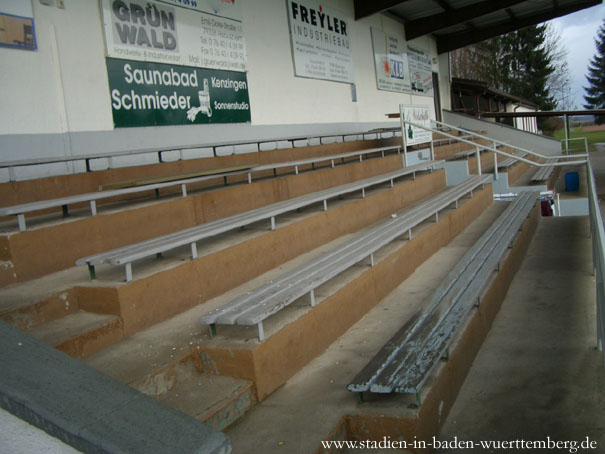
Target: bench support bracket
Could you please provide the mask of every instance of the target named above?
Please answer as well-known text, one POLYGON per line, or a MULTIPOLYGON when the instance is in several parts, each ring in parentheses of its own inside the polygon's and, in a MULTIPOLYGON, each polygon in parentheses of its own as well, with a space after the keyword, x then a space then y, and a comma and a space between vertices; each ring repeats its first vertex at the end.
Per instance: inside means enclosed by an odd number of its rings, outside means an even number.
POLYGON ((88 268, 90 280, 94 280, 96 279, 96 275, 95 266, 93 265, 88 264, 88 268))
POLYGON ((263 342, 265 338, 264 333, 263 325, 262 321, 258 323, 258 332, 259 342, 263 342))

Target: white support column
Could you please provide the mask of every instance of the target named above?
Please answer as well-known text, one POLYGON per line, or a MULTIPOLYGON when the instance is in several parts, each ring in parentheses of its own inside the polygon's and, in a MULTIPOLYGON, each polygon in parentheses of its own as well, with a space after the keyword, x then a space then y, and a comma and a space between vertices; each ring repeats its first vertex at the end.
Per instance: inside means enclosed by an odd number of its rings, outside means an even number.
POLYGON ((310 298, 310 303, 311 307, 314 307, 315 305, 315 298, 314 289, 312 289, 309 294, 310 298))
POLYGON ((498 180, 498 168, 497 153, 494 152, 493 154, 494 156, 494 179, 497 180, 498 180))
POLYGON ((298 165, 296 165, 295 168, 295 174, 298 175, 299 173, 298 165))
POLYGON ((390 187, 393 188, 394 188, 394 181, 392 178, 390 181, 390 187))
POLYGON ((331 167, 334 168, 335 166, 335 162, 333 158, 331 161, 331 167))
POLYGON ((19 230, 21 232, 25 232, 26 230, 26 224, 25 217, 24 213, 19 213, 17 215, 19 230))
POLYGON ((132 264, 130 263, 126 263, 125 267, 126 281, 127 282, 133 281, 132 280, 133 277, 132 272, 132 264))
POLYGON ((13 167, 9 167, 8 169, 9 177, 9 181, 16 181, 16 177, 15 168, 13 167))
POLYGON ((359 156, 359 159, 360 163, 363 162, 363 157, 361 153, 359 156))
POLYGON ((276 226, 275 222, 275 218, 273 215, 271 218, 271 229, 272 231, 275 230, 276 226))
POLYGON ((191 242, 191 247, 192 259, 194 259, 194 260, 198 258, 197 244, 194 241, 192 244, 191 242))
POLYGON ((328 210, 327 203, 327 199, 323 201, 323 210, 326 211, 328 210))
POLYGON ((408 231, 408 240, 410 240, 411 242, 412 238, 412 230, 411 227, 408 231))
POLYGON ((365 188, 362 188, 362 198, 365 199, 365 188))
POLYGON ((370 255, 370 266, 373 267, 375 266, 374 257, 374 253, 373 253, 371 254, 370 255))
POLYGON ((96 216, 97 215, 96 202, 95 200, 91 200, 90 202, 91 214, 92 216, 96 216))
POLYGON ((430 146, 430 154, 431 160, 435 160, 434 143, 433 139, 432 141, 431 139, 430 146))
POLYGON ((250 184, 252 183, 252 179, 251 172, 248 172, 247 177, 248 175, 248 183, 250 184))
POLYGON ((435 222, 438 223, 439 219, 439 214, 437 211, 435 214, 435 222))
POLYGON ((186 184, 182 183, 184 184, 181 184, 182 195, 183 197, 187 197, 187 193, 186 184))
POLYGON ((179 160, 182 160, 180 161, 184 160, 183 149, 179 149, 179 160))

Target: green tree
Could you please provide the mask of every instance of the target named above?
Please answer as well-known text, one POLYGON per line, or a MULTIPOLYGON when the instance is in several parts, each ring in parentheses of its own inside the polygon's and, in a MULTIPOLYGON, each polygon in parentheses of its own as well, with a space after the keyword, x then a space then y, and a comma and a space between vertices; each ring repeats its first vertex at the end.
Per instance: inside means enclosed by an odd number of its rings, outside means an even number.
POLYGON ((528 100, 536 104, 543 110, 553 110, 557 105, 557 101, 551 92, 557 84, 569 84, 569 78, 560 73, 569 69, 558 62, 565 59, 565 52, 560 49, 557 39, 548 39, 555 32, 546 25, 542 24, 529 27, 487 40, 460 50, 455 51, 452 59, 454 76, 484 81, 491 87, 528 100))
MULTIPOLYGON (((584 97, 586 104, 583 106, 588 109, 605 109, 605 21, 598 31, 595 41, 597 52, 589 62, 587 79, 589 86, 584 88, 586 93, 584 97)), ((596 120, 597 125, 605 123, 605 116, 599 116, 596 120)))

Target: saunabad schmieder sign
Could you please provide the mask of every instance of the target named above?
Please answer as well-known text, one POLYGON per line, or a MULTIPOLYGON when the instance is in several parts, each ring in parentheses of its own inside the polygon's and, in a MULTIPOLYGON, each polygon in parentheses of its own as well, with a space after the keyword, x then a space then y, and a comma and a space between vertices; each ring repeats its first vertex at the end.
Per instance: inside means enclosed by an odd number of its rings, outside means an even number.
POLYGON ((247 122, 251 120, 246 74, 241 72, 227 71, 117 59, 106 58, 113 118, 115 127, 122 127, 247 122))
POLYGON ((246 51, 242 23, 241 4, 240 0, 100 0, 106 44, 107 57, 236 71, 246 71, 246 51))
POLYGON ((320 2, 305 0, 287 0, 288 13, 293 57, 296 76, 350 83, 354 82, 351 44, 349 36, 350 31, 348 18, 341 12, 323 7, 320 2))

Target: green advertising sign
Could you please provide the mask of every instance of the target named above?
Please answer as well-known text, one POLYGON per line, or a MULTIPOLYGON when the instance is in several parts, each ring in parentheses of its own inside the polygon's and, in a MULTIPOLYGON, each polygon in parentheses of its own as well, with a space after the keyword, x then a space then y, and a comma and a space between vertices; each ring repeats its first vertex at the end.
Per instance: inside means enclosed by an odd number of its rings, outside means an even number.
POLYGON ((106 58, 113 117, 115 127, 127 127, 224 123, 239 123, 251 121, 246 73, 154 63, 106 58))

